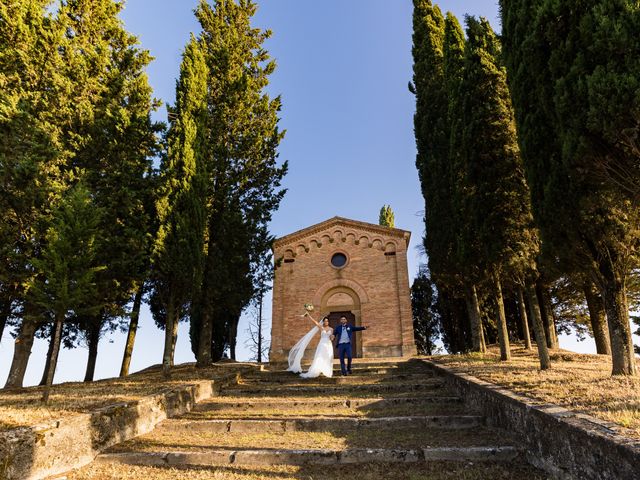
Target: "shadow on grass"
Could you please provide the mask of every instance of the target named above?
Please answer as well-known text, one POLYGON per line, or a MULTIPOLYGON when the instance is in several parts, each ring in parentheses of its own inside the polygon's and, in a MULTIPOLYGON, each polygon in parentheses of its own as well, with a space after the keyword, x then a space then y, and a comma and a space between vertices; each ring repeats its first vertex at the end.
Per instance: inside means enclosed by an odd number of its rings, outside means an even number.
MULTIPOLYGON (((377 480, 385 478, 396 480, 482 480, 490 479, 529 480, 541 480, 548 478, 528 466, 507 463, 459 464, 436 462, 427 464, 366 464, 329 466, 323 465, 283 466, 216 466, 213 473, 211 467, 192 467, 188 468, 168 467, 126 467, 132 478, 152 478, 156 480, 165 480, 177 478, 193 479, 215 478, 220 480, 259 479, 298 480, 377 480)), ((100 480, 120 480, 122 472, 100 475, 100 480)), ((78 475, 71 475, 70 480, 94 479, 99 477, 78 475)))
POLYGON ((0 425, 0 479, 5 480, 29 478, 40 478, 69 470, 92 455, 126 439, 145 429, 154 416, 148 418, 144 415, 149 408, 161 406, 170 415, 182 410, 185 402, 190 402, 189 390, 177 388, 193 384, 197 380, 211 380, 216 376, 231 372, 214 367, 197 371, 193 365, 177 367, 171 381, 166 381, 158 371, 149 371, 122 379, 111 379, 88 383, 72 383, 60 384, 53 387, 49 406, 44 406, 41 401, 42 387, 35 387, 17 390, 7 390, 0 392, 0 415, 3 419, 0 425), (140 403, 147 396, 165 394, 161 397, 140 403))

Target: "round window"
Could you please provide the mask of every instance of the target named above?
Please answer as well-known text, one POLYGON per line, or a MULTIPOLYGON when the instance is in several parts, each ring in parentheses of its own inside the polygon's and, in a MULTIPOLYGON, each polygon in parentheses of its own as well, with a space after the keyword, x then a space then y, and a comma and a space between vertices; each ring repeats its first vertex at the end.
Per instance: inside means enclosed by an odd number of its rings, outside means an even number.
POLYGON ((331 260, 331 264, 337 268, 341 268, 345 266, 347 262, 347 257, 345 254, 341 253, 336 253, 332 256, 331 260))

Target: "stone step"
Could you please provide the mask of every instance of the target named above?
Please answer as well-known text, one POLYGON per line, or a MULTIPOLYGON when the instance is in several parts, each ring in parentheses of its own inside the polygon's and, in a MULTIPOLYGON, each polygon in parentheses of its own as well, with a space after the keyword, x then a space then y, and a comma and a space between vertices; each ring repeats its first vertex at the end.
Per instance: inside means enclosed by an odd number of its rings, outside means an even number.
POLYGON ((199 419, 229 418, 302 417, 324 416, 339 417, 350 416, 369 417, 431 415, 473 414, 462 402, 460 397, 446 396, 423 396, 419 397, 380 398, 320 399, 311 398, 290 400, 278 399, 266 399, 254 398, 252 402, 245 399, 237 399, 233 401, 225 401, 225 397, 219 397, 200 403, 190 412, 182 416, 182 418, 199 419))
MULTIPOLYGON (((407 368, 418 367, 427 368, 423 362, 419 360, 409 360, 409 361, 401 359, 384 359, 366 358, 354 357, 352 361, 352 368, 407 368)), ((280 363, 268 364, 264 364, 264 370, 278 371, 279 370, 286 370, 287 366, 287 362, 278 362, 280 363)), ((339 366, 340 362, 338 358, 334 358, 333 364, 339 366)), ((311 363, 309 359, 307 363, 311 363)))
MULTIPOLYGON (((354 366, 352 368, 352 372, 356 375, 381 375, 405 373, 431 373, 436 374, 433 370, 423 366, 408 367, 402 366, 354 366)), ((293 374, 290 372, 285 369, 276 369, 272 370, 257 370, 250 375, 278 375, 293 374)), ((334 364, 334 371, 338 373, 340 372, 340 366, 339 363, 334 364)), ((303 364, 303 368, 307 370, 310 364, 303 364)))
POLYGON ((415 405, 439 403, 462 403, 462 398, 458 396, 446 395, 419 395, 421 396, 403 397, 337 398, 331 399, 307 397, 295 398, 264 397, 260 398, 252 397, 248 399, 244 398, 216 397, 198 404, 194 410, 205 409, 210 406, 230 408, 240 407, 249 408, 258 408, 291 409, 302 407, 314 408, 319 407, 328 408, 332 407, 339 408, 385 408, 400 405, 415 405))
MULTIPOLYGON (((376 375, 370 374, 366 375, 356 374, 347 376, 335 375, 330 378, 324 377, 320 377, 313 379, 304 379, 305 385, 355 384, 387 383, 388 382, 418 382, 427 379, 436 378, 432 372, 414 373, 410 374, 402 373, 398 373, 391 375, 376 375)), ((285 374, 272 374, 261 376, 254 375, 250 376, 244 376, 238 380, 240 384, 279 384, 298 383, 302 380, 298 375, 287 371, 285 374)))
POLYGON ((285 386, 261 385, 239 385, 226 388, 221 391, 221 395, 231 395, 236 396, 245 395, 284 396, 299 395, 303 393, 307 393, 316 395, 333 394, 345 394, 357 392, 371 393, 396 392, 408 392, 427 391, 442 388, 444 384, 443 380, 439 378, 435 378, 430 380, 424 380, 418 383, 387 382, 374 384, 334 386, 328 385, 311 385, 303 383, 289 384, 285 386))
POLYGON ((66 480, 111 480, 134 479, 167 480, 185 479, 200 480, 256 480, 260 479, 285 480, 307 479, 338 480, 352 479, 363 480, 378 480, 382 479, 405 480, 499 479, 520 480, 548 480, 549 476, 530 466, 520 456, 512 461, 488 461, 452 462, 442 461, 390 463, 338 463, 330 465, 317 464, 299 465, 243 465, 235 464, 208 466, 173 466, 167 465, 144 466, 105 462, 96 462, 79 470, 67 473, 66 480))
POLYGON ((484 417, 473 415, 433 415, 429 416, 417 415, 414 416, 367 418, 341 417, 337 418, 329 417, 276 419, 272 418, 262 419, 230 419, 196 420, 175 419, 170 421, 180 423, 180 427, 194 433, 206 432, 229 433, 272 433, 297 431, 302 432, 315 432, 341 428, 373 428, 380 429, 416 427, 433 428, 461 429, 478 427, 484 423, 484 417))
POLYGON ((229 465, 301 465, 318 464, 323 465, 346 464, 440 462, 473 462, 486 461, 491 462, 512 461, 518 457, 519 452, 514 446, 483 446, 481 447, 429 447, 418 449, 370 449, 358 448, 338 450, 324 449, 277 449, 215 450, 204 452, 181 451, 140 453, 136 452, 114 453, 101 454, 94 461, 98 464, 114 464, 187 467, 229 465))
MULTIPOLYGON (((314 431, 248 431, 232 430, 223 434, 209 427, 195 430, 189 420, 171 419, 163 422, 151 432, 110 448, 110 453, 127 452, 183 451, 205 452, 212 450, 222 450, 262 449, 268 446, 272 449, 322 449, 341 450, 353 448, 416 449, 431 447, 472 447, 516 444, 517 440, 506 432, 485 426, 471 427, 462 429, 450 428, 428 428, 423 424, 405 424, 401 427, 384 427, 374 422, 355 428, 345 423, 327 422, 325 428, 314 431)), ((253 428, 257 423, 246 422, 242 425, 253 428)), ((223 423, 219 428, 226 429, 223 423)))

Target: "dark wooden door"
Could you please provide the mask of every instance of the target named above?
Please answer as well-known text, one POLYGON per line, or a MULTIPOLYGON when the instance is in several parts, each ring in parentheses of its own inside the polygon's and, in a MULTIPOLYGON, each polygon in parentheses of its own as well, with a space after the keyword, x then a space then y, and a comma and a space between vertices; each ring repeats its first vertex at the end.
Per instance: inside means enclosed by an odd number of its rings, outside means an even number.
MULTIPOLYGON (((332 312, 328 314, 329 322, 331 328, 335 331, 336 327, 340 324, 340 317, 345 316, 349 325, 355 326, 355 316, 352 312, 348 311, 343 311, 341 312, 332 312)), ((357 335, 359 334, 354 332, 351 337, 352 357, 359 357, 357 346, 358 339, 357 335)), ((334 357, 338 359, 338 354, 336 346, 336 340, 334 340, 334 357)))

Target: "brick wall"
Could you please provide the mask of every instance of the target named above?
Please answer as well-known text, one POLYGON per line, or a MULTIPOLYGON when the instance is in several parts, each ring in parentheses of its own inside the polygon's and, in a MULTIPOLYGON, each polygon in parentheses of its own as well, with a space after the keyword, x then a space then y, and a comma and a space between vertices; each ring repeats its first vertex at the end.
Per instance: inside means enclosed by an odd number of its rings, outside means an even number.
MULTIPOLYGON (((289 350, 313 325, 309 320, 300 317, 305 303, 313 303, 316 309, 312 315, 317 319, 333 311, 350 310, 356 315, 356 325, 366 324, 370 329, 358 334, 358 351, 365 357, 415 355, 407 263, 407 250, 410 233, 399 229, 393 229, 339 218, 335 218, 279 239, 274 246, 274 256, 278 264, 274 283, 272 325, 271 362, 285 361, 289 350), (349 260, 344 268, 335 268, 331 263, 332 256, 339 252, 345 254, 349 260), (345 298, 350 298, 349 304, 344 304, 345 298)), ((307 352, 313 352, 318 336, 307 352)))

